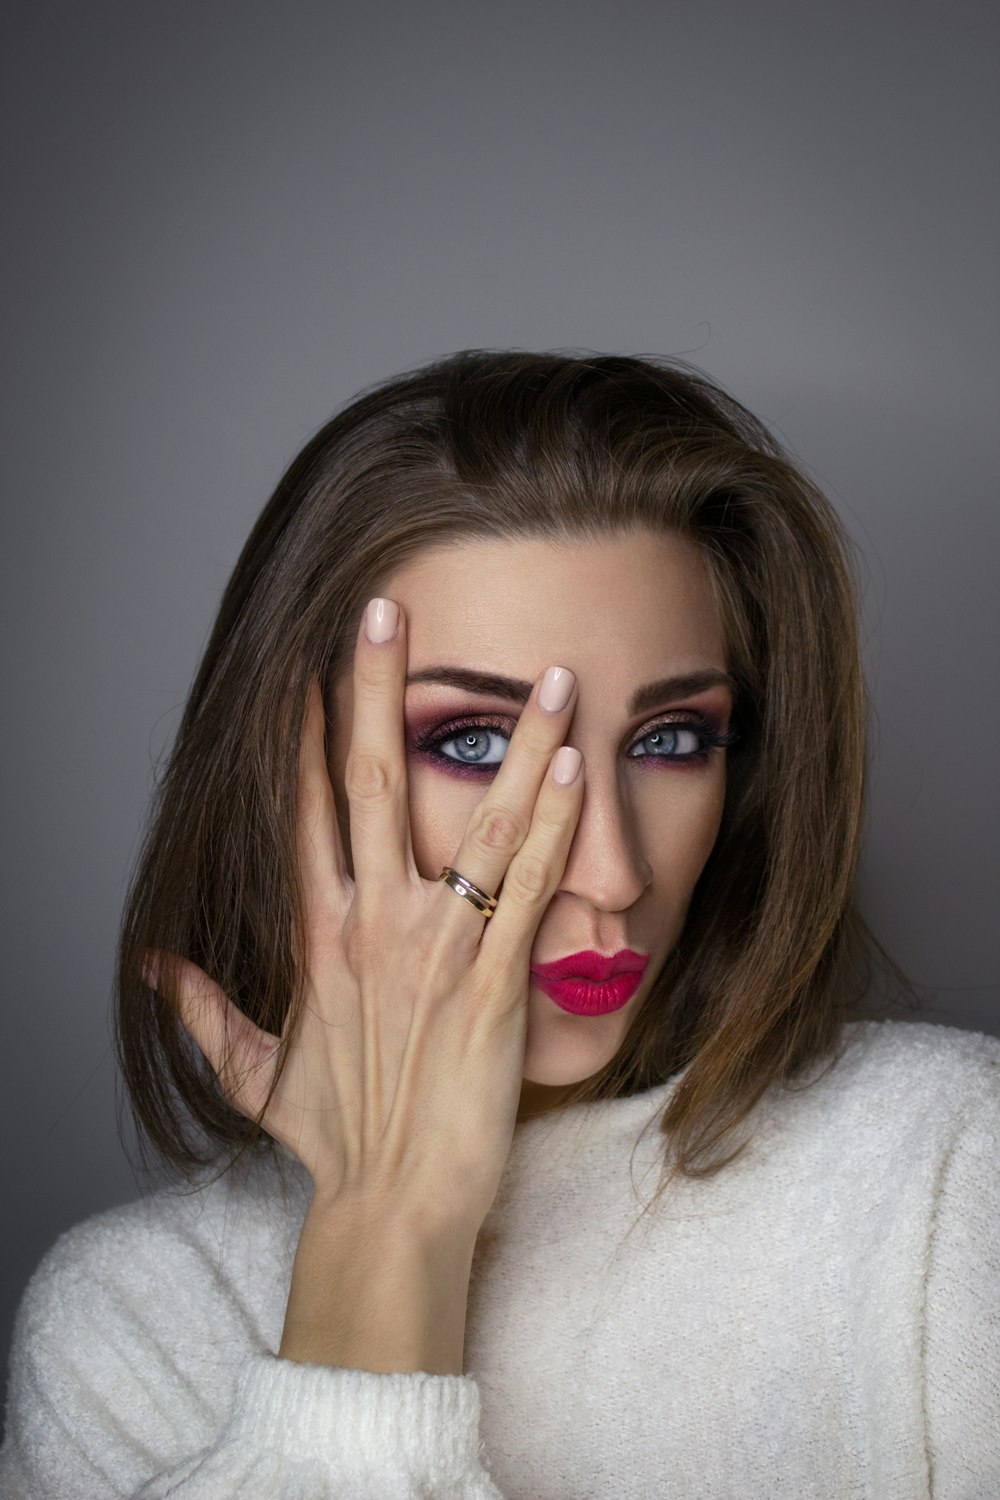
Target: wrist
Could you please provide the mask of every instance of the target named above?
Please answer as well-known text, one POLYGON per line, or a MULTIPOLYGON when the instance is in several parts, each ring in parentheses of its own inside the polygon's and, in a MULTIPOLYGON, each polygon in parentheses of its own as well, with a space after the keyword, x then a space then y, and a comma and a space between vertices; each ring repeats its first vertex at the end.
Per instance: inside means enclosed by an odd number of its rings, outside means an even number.
POLYGON ((360 1241, 380 1245, 385 1253, 421 1254, 432 1263, 467 1252, 470 1263, 481 1228, 480 1220, 473 1221, 449 1207, 446 1193, 425 1195, 420 1203, 412 1197, 348 1188, 331 1192, 316 1188, 307 1211, 305 1224, 333 1248, 341 1241, 354 1246, 360 1241))
POLYGON ((299 1362, 388 1373, 419 1370, 444 1374, 462 1374, 467 1299, 476 1235, 464 1227, 429 1227, 421 1215, 340 1196, 331 1199, 315 1196, 306 1215, 296 1254, 279 1356, 299 1362))

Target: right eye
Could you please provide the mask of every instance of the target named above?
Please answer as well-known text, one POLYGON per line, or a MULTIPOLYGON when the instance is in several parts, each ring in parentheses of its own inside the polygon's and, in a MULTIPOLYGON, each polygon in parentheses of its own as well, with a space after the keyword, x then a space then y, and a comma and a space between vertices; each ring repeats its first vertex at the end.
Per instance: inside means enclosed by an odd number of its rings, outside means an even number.
POLYGON ((422 740, 418 748, 438 761, 466 768, 498 769, 507 749, 512 731, 507 721, 489 718, 479 718, 448 725, 422 740))

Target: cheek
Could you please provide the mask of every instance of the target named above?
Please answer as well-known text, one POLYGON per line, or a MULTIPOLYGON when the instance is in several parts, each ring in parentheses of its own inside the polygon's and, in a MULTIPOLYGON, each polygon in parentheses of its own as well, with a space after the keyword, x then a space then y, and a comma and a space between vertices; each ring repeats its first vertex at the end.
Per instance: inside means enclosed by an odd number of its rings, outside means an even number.
POLYGON ((457 852, 473 810, 486 793, 487 783, 476 784, 428 770, 411 760, 408 764, 410 819, 413 850, 418 871, 425 879, 437 879, 443 865, 451 863, 457 852))
POLYGON ((657 772, 665 782, 673 778, 675 783, 658 792, 653 787, 644 792, 639 803, 640 817, 649 858, 661 887, 675 900, 686 904, 715 844, 721 824, 725 798, 725 770, 723 766, 706 768, 704 772, 657 772))

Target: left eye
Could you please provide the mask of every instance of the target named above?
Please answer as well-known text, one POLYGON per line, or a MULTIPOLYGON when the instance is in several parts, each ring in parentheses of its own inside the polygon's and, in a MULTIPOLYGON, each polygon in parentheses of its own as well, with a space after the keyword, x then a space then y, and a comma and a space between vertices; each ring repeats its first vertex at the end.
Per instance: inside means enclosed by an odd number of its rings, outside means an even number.
POLYGON ((663 725, 648 733, 635 743, 632 753, 641 757, 649 755, 671 758, 682 758, 700 753, 702 746, 702 736, 691 727, 663 725), (642 749, 644 745, 652 746, 650 750, 642 749))

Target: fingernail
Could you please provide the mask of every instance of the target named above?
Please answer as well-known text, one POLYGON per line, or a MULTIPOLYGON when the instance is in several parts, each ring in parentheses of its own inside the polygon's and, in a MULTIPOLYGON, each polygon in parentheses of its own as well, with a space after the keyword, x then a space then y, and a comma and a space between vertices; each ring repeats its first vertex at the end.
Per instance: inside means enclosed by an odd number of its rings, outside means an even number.
POLYGON ((563 746, 557 751, 552 764, 552 772, 553 778, 559 785, 569 785, 575 781, 579 773, 582 762, 582 756, 580 751, 573 747, 563 746))
POLYGON ((369 641, 374 644, 382 644, 392 639, 396 633, 399 615, 398 605, 393 601, 383 598, 374 598, 367 604, 365 619, 365 632, 369 641))
POLYGON ((548 667, 544 673, 538 696, 539 705, 548 712, 560 711, 566 707, 573 690, 575 679, 573 672, 563 667, 548 667))

